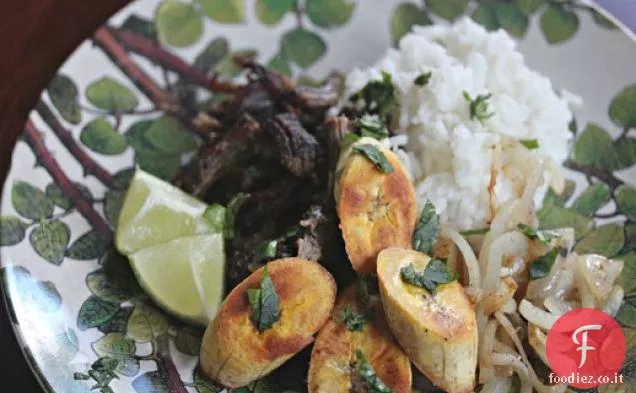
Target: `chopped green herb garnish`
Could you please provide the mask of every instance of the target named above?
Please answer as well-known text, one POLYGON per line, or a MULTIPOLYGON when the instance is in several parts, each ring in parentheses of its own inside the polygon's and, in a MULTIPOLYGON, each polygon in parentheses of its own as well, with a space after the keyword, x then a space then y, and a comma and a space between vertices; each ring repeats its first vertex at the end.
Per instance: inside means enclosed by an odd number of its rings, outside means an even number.
POLYGON ((361 350, 357 348, 356 353, 356 362, 355 366, 357 374, 360 379, 366 386, 369 393, 394 393, 393 389, 387 386, 376 373, 369 361, 366 358, 361 350))
POLYGON ((517 225, 518 229, 527 236, 532 239, 536 239, 543 243, 548 244, 553 240, 558 238, 561 236, 556 232, 548 230, 541 230, 535 229, 527 225, 521 223, 517 225))
POLYGON ((226 239, 233 239, 235 235, 235 223, 236 217, 242 205, 246 202, 250 195, 243 193, 239 193, 229 202, 227 206, 226 217, 226 229, 225 233, 226 235, 226 239))
POLYGON ((214 232, 224 234, 226 237, 228 228, 227 225, 227 209, 223 206, 219 204, 212 204, 207 208, 203 214, 204 219, 206 220, 208 224, 214 232))
POLYGON ((372 273, 363 273, 358 277, 357 286, 357 293, 362 302, 366 305, 370 305, 372 298, 379 296, 379 290, 377 276, 372 273))
POLYGON ((432 74, 432 72, 426 72, 428 73, 423 73, 417 77, 414 81, 414 84, 420 86, 426 86, 429 82, 431 78, 432 74))
POLYGON ((378 140, 381 140, 388 137, 388 129, 385 123, 376 115, 364 114, 361 118, 356 121, 356 125, 362 137, 371 137, 378 140))
POLYGON ((533 280, 542 278, 547 277, 550 273, 558 255, 559 255, 559 248, 553 248, 548 252, 531 263, 528 270, 530 279, 533 280))
POLYGON ((485 227, 483 228, 482 228, 470 230, 460 232, 461 235, 464 236, 479 235, 488 233, 490 230, 490 228, 489 227, 485 227))
POLYGON ((358 144, 353 147, 353 151, 359 153, 363 155, 376 166, 377 169, 385 173, 391 173, 394 169, 392 165, 385 156, 376 146, 369 144, 358 144))
POLYGON ((262 262, 267 261, 275 257, 277 249, 278 244, 278 240, 270 240, 272 241, 262 243, 256 250, 253 257, 252 262, 254 263, 258 263, 262 262))
POLYGON ((252 288, 247 290, 248 299, 251 309, 251 320, 260 333, 262 333, 273 326, 274 323, 279 320, 281 311, 279 298, 272 280, 270 276, 266 265, 263 270, 259 289, 252 288))
POLYGON ((347 327, 349 331, 362 331, 364 327, 368 322, 372 321, 374 314, 373 308, 368 308, 366 312, 362 314, 358 314, 354 313, 350 307, 346 305, 342 310, 340 314, 340 322, 344 323, 347 327))
POLYGON ((523 139, 519 141, 523 146, 530 150, 538 149, 539 147, 539 143, 537 139, 523 139))
POLYGON ((422 273, 417 271, 412 263, 400 269, 401 279, 409 284, 428 290, 431 294, 435 294, 438 285, 450 283, 458 279, 457 274, 450 270, 446 263, 438 259, 431 259, 422 273))
POLYGON ((363 88, 351 97, 351 101, 355 103, 363 102, 365 107, 365 112, 377 114, 384 120, 395 108, 395 101, 394 94, 395 88, 392 81, 391 75, 383 71, 382 72, 382 80, 375 80, 370 82, 363 88))
POLYGON ((350 132, 346 134, 340 139, 340 145, 341 149, 343 149, 352 144, 356 142, 360 139, 360 136, 354 133, 354 132, 350 132))
POLYGON ((471 98, 468 92, 464 91, 463 94, 464 97, 470 106, 470 119, 478 119, 480 122, 493 116, 494 113, 488 111, 488 104, 487 100, 491 98, 493 94, 482 95, 478 95, 475 99, 471 98))
POLYGON ((435 206, 429 200, 424 205, 412 236, 412 245, 415 250, 429 254, 430 254, 437 237, 439 224, 439 217, 436 212, 435 206))

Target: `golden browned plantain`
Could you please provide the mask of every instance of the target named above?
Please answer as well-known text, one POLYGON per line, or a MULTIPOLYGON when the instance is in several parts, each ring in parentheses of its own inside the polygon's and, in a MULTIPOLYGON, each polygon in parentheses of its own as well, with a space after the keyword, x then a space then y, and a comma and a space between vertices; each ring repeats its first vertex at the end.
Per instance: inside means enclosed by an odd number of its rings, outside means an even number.
POLYGON ((349 393, 352 389, 354 381, 356 377, 351 366, 356 359, 356 350, 361 349, 382 381, 396 393, 410 393, 411 389, 412 377, 409 359, 400 348, 389 330, 379 303, 375 306, 374 319, 365 325, 361 331, 350 331, 340 318, 343 308, 348 307, 356 314, 363 314, 366 310, 365 304, 359 300, 355 286, 350 286, 340 297, 330 319, 320 331, 315 342, 312 352, 308 378, 308 385, 309 393, 349 393))
POLYGON ((405 170, 396 155, 373 138, 362 138, 354 145, 371 144, 377 147, 392 166, 394 171, 387 173, 382 172, 364 155, 351 152, 351 148, 342 154, 338 167, 337 184, 335 196, 340 224, 347 252, 354 269, 358 272, 375 272, 377 254, 384 248, 393 246, 407 248, 411 246, 413 232, 417 218, 417 201, 413 187, 405 170))
POLYGON ((456 281, 438 286, 435 296, 424 289, 403 282, 400 272, 401 268, 413 264, 417 271, 424 271, 431 258, 418 251, 395 248, 383 250, 378 256, 377 269, 381 297, 389 327, 408 356, 418 369, 436 385, 450 393, 466 393, 474 391, 477 356, 478 335, 474 310, 461 285, 456 281))
POLYGON ((201 369, 205 375, 227 387, 234 388, 244 386, 271 372, 314 340, 313 336, 327 321, 335 303, 336 285, 332 276, 321 265, 299 258, 285 258, 268 263, 267 267, 280 301, 280 318, 274 325, 260 334, 250 319, 251 310, 247 294, 247 289, 259 287, 263 268, 256 271, 234 288, 225 300, 204 334, 200 356, 201 369))

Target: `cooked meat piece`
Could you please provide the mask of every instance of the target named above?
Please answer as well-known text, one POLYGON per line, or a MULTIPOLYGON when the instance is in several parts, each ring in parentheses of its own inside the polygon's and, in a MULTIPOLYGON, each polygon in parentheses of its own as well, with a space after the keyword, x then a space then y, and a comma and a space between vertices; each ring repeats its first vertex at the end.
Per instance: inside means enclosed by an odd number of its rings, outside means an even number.
POLYGON ((214 144, 203 146, 198 153, 175 180, 175 184, 193 196, 201 198, 214 183, 226 174, 239 163, 254 156, 255 152, 255 142, 261 131, 260 125, 250 115, 244 114, 236 123, 233 128, 214 144))
POLYGON ((340 231, 338 227, 338 220, 334 209, 325 207, 324 205, 311 205, 300 222, 300 226, 305 229, 304 234, 297 240, 298 248, 298 256, 308 259, 318 261, 331 271, 339 285, 345 285, 354 279, 355 275, 347 258, 343 240, 340 235, 340 231))
POLYGON ((301 125, 296 116, 288 113, 276 115, 265 124, 266 132, 273 138, 278 149, 280 163, 296 177, 306 177, 312 174, 317 166, 322 157, 322 148, 314 136, 312 135, 301 125))
POLYGON ((279 220, 282 213, 286 212, 290 205, 300 199, 303 199, 303 194, 300 190, 301 182, 290 176, 286 176, 271 185, 265 189, 252 193, 247 201, 242 206, 237 218, 237 224, 242 231, 248 233, 262 226, 269 220, 279 220))

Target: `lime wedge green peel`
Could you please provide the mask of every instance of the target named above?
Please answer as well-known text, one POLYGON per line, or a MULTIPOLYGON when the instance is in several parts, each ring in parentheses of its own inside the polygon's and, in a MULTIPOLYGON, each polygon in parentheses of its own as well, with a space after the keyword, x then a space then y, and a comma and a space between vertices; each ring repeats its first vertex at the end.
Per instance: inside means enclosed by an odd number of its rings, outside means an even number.
POLYGON ((128 190, 120 216, 115 237, 116 248, 123 254, 128 256, 130 264, 141 286, 155 302, 174 315, 185 320, 206 325, 214 316, 222 300, 224 292, 224 249, 223 227, 219 228, 203 216, 209 206, 168 183, 137 168, 128 190))
POLYGON ((115 240, 116 247, 122 254, 127 255, 151 245, 198 234, 215 232, 203 217, 204 213, 208 206, 201 201, 187 194, 178 188, 143 171, 138 169, 131 181, 118 222, 115 240))
POLYGON ((204 325, 208 324, 214 316, 222 300, 224 292, 224 261, 223 237, 219 234, 192 236, 150 246, 129 255, 130 264, 141 286, 153 300, 167 311, 179 318, 204 325))

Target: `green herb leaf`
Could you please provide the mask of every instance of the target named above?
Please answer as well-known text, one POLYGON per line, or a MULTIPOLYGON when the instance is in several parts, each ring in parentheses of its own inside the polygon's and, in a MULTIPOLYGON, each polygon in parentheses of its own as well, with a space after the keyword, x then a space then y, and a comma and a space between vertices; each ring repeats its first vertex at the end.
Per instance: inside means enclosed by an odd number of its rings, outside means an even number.
POLYGON ((412 244, 414 249, 421 252, 429 254, 432 250, 437 237, 439 224, 439 215, 437 215, 435 207, 431 201, 427 201, 424 205, 412 236, 412 244))
POLYGON ((488 233, 490 230, 489 226, 484 228, 482 228, 464 231, 463 231, 459 233, 463 236, 480 235, 488 233))
POLYGON ((388 137, 388 129, 385 123, 376 115, 364 114, 361 118, 356 121, 356 126, 359 130, 362 137, 371 137, 378 140, 381 140, 388 137))
POLYGON ((228 209, 223 206, 219 204, 212 204, 207 208, 203 214, 203 217, 214 232, 219 233, 226 235, 228 230, 227 224, 227 213, 228 209))
POLYGON ((539 257, 534 261, 531 264, 528 270, 530 279, 533 280, 543 278, 548 276, 554 264, 559 253, 559 248, 553 248, 543 256, 539 257))
POLYGON ((227 207, 226 216, 226 239, 233 239, 235 235, 235 223, 236 217, 242 205, 246 202, 250 195, 243 193, 239 193, 230 201, 227 207))
POLYGON ((401 279, 409 284, 425 289, 432 294, 436 294, 437 286, 443 284, 447 284, 458 279, 458 276, 450 270, 446 263, 437 259, 431 259, 422 273, 417 271, 412 263, 400 269, 401 279))
POLYGON ((376 146, 369 144, 358 144, 353 147, 353 151, 362 154, 374 164, 378 170, 385 173, 389 173, 393 172, 394 168, 388 160, 380 150, 376 146))
POLYGON ((494 113, 488 111, 488 104, 487 100, 493 97, 491 93, 484 95, 477 95, 476 99, 471 98, 468 92, 464 91, 463 93, 464 99, 469 103, 470 117, 471 120, 475 119, 475 118, 481 122, 493 116, 494 113))
POLYGON ((414 84, 420 86, 426 86, 429 82, 432 76, 432 72, 426 72, 428 73, 423 73, 417 77, 414 81, 414 84))
POLYGON ((370 393, 393 393, 392 389, 386 385, 376 373, 372 366, 360 349, 356 349, 356 371, 359 378, 366 386, 370 393))
POLYGON ((360 136, 352 132, 350 132, 346 134, 340 139, 340 145, 341 149, 343 149, 352 144, 356 142, 360 139, 360 136))
POLYGON ((537 139, 523 139, 519 141, 523 146, 530 150, 538 149, 539 147, 539 143, 537 139))
POLYGON ((548 244, 553 240, 561 236, 557 233, 549 230, 538 230, 521 223, 516 226, 521 232, 531 239, 536 239, 543 243, 548 244))
POLYGON ((374 310, 370 307, 365 313, 361 314, 357 314, 353 312, 350 306, 345 306, 342 310, 339 317, 340 322, 346 325, 349 331, 355 332, 356 331, 362 331, 364 327, 367 323, 372 321, 374 314, 374 310))
POLYGON ((249 303, 252 309, 251 316, 251 320, 259 331, 260 334, 272 327, 274 323, 278 321, 281 312, 280 307, 280 300, 266 266, 264 266, 259 289, 248 289, 247 294, 249 303))
POLYGON ((391 75, 383 71, 382 72, 382 80, 376 80, 369 82, 366 86, 351 97, 351 101, 357 104, 359 103, 363 103, 367 112, 379 115, 383 120, 391 113, 393 112, 396 106, 394 96, 395 87, 394 86, 391 75))
POLYGON ((265 242, 258 247, 253 257, 252 262, 255 263, 259 263, 270 260, 275 257, 277 249, 278 244, 278 240, 274 240, 267 242, 265 242))

